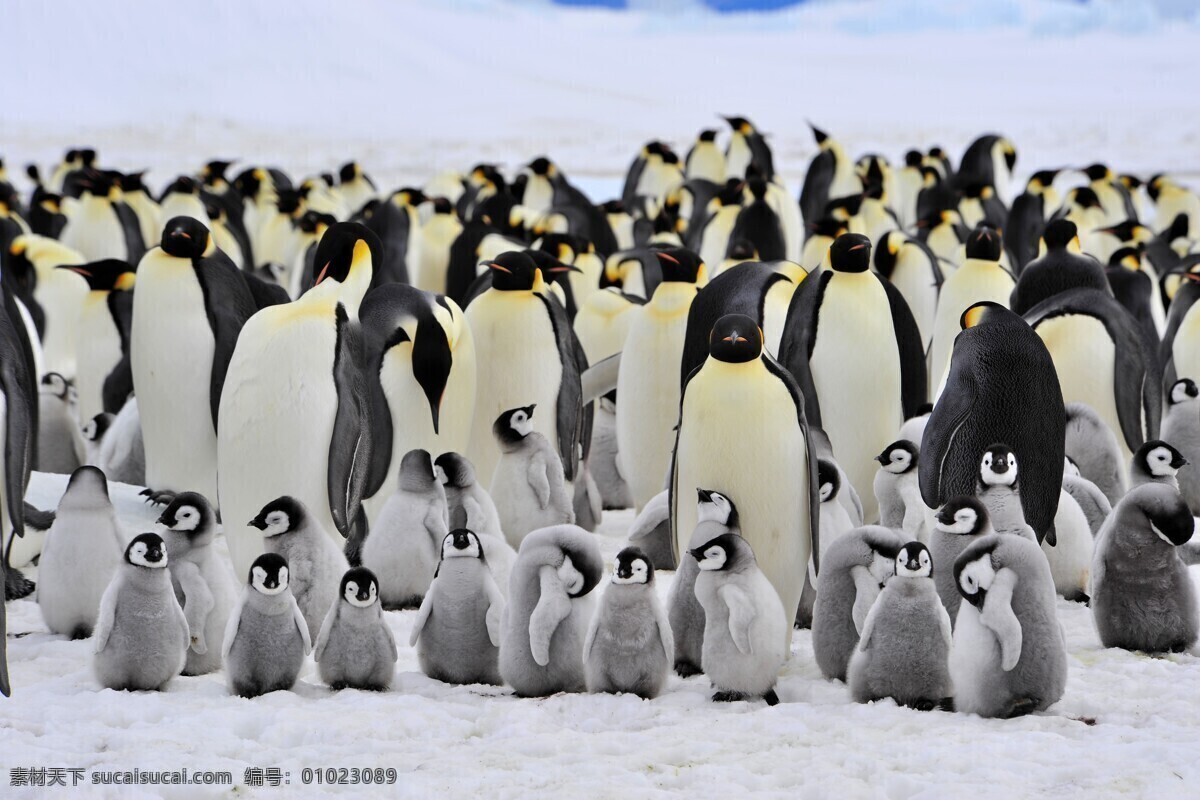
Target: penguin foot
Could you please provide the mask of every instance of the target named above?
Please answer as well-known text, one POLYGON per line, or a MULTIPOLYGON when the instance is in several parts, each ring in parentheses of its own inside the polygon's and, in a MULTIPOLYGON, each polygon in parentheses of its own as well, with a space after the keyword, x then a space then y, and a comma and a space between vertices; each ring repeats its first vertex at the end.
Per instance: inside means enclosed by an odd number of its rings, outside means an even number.
POLYGON ((779 704, 780 700, 775 690, 771 689, 762 697, 768 706, 774 706, 779 704))
POLYGON ((27 578, 18 570, 9 566, 5 571, 5 600, 10 601, 25 598, 34 592, 36 584, 27 578))
POLYGON ((155 490, 147 488, 139 492, 139 496, 147 497, 146 502, 153 505, 169 505, 175 498, 178 493, 168 490, 155 490))
POLYGON ((1023 698, 1014 701, 1005 714, 1000 716, 1005 719, 1011 719, 1026 715, 1036 711, 1040 704, 1039 700, 1035 698, 1023 698))
POLYGON ((712 697, 713 702, 736 702, 746 699, 746 695, 744 693, 733 691, 717 691, 712 697))
POLYGON ((907 703, 901 704, 914 710, 925 712, 934 710, 938 705, 937 701, 925 698, 921 698, 907 703))
POLYGON ((701 673, 701 669, 693 663, 684 661, 677 661, 674 666, 676 674, 683 678, 687 678, 701 673))
POLYGON ((956 709, 955 701, 953 697, 947 697, 938 702, 938 709, 945 712, 953 713, 956 709))
POLYGON ((423 596, 415 596, 415 595, 399 602, 393 603, 382 603, 383 610, 392 611, 398 611, 419 609, 423 600, 423 596))
POLYGON ((1185 642, 1178 642, 1172 645, 1171 645, 1169 649, 1171 653, 1185 653, 1189 648, 1191 643, 1185 642))

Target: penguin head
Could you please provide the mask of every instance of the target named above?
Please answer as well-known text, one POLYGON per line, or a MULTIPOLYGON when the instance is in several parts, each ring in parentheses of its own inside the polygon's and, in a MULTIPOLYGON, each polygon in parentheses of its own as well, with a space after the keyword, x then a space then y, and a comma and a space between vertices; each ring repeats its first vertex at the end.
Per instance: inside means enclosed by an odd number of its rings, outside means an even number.
POLYGON ((164 252, 173 257, 193 260, 212 255, 216 248, 215 242, 213 242, 208 228, 196 218, 189 216, 176 216, 168 221, 164 227, 161 238, 161 247, 164 252))
POLYGON ((725 533, 694 549, 689 551, 690 555, 697 560, 699 569, 705 571, 723 571, 736 570, 754 562, 754 556, 749 544, 739 535, 732 533, 725 533))
POLYGON ((173 194, 179 194, 195 196, 199 193, 199 185, 191 177, 184 175, 179 176, 166 187, 163 192, 160 201, 173 194))
POLYGON ((291 496, 282 496, 272 501, 262 508, 258 515, 247 524, 262 531, 264 536, 268 538, 291 532, 299 528, 306 516, 306 511, 300 502, 291 496))
POLYGON ((398 190, 391 195, 390 200, 399 207, 404 208, 415 208, 423 204, 429 199, 422 190, 414 187, 405 187, 398 190))
MULTIPOLYGON (((1171 486, 1157 483, 1146 483, 1133 488, 1119 503, 1123 506, 1133 506, 1146 517, 1149 529, 1157 538, 1172 547, 1183 545, 1191 540, 1195 529, 1195 520, 1188 505, 1178 491, 1171 486)), ((1116 530, 1123 537, 1133 537, 1137 530, 1116 530)))
POLYGON ((368 277, 383 264, 383 248, 378 236, 364 225, 354 222, 336 222, 328 227, 317 246, 313 262, 315 286, 328 279, 344 284, 352 274, 361 270, 368 277))
POLYGON ((869 238, 864 235, 855 233, 846 233, 838 237, 831 246, 829 253, 830 263, 834 271, 839 272, 859 273, 866 272, 870 266, 871 244, 869 238))
POLYGON ((966 535, 973 535, 984 531, 989 521, 987 510, 976 497, 964 495, 951 498, 937 511, 935 526, 937 530, 947 534, 966 535))
POLYGON ((555 177, 557 173, 557 167, 548 157, 540 156, 531 161, 527 166, 528 171, 540 177, 551 178, 555 177))
POLYGON ((983 453, 980 464, 980 483, 984 486, 1015 486, 1018 479, 1018 467, 1015 455, 1007 445, 1000 443, 989 446, 983 453))
POLYGON ((538 276, 538 266, 528 252, 509 251, 501 254, 485 265, 492 271, 492 288, 502 291, 528 291, 534 289, 538 276))
POLYGON ((566 233, 547 233, 541 237, 537 244, 537 250, 548 254, 564 264, 571 264, 578 254, 585 251, 587 246, 585 240, 581 237, 566 233))
POLYGON ((368 608, 378 602, 378 581, 373 571, 360 566, 349 569, 341 578, 340 595, 345 601, 355 608, 368 608))
POLYGON ((445 485, 457 488, 466 488, 476 483, 476 475, 474 465, 467 458, 456 452, 447 452, 440 455, 434 462, 436 468, 441 470, 441 474, 445 485))
POLYGON ((1170 389, 1169 398, 1169 405, 1173 406, 1194 399, 1200 395, 1200 390, 1192 379, 1188 378, 1184 378, 1175 382, 1170 389))
POLYGON ((931 577, 933 569, 930 551, 925 545, 917 541, 907 542, 900 550, 895 560, 895 573, 896 577, 917 578, 924 578, 931 577))
POLYGON ((818 147, 824 149, 828 141, 831 141, 831 137, 824 130, 820 129, 810 121, 806 124, 808 124, 818 147))
POLYGON ((1011 173, 1015 166, 1017 159, 1017 153, 1012 143, 1006 137, 1000 137, 993 146, 999 153, 1003 159, 1008 171, 1011 173))
POLYGON ((714 129, 705 129, 700 132, 697 137, 699 142, 705 142, 710 143, 715 142, 718 132, 714 129))
POLYGON ((508 410, 504 412, 498 417, 493 426, 493 433, 501 443, 510 444, 517 444, 533 431, 532 418, 536 404, 508 410))
POLYGON ((557 569, 558 576, 569 597, 581 597, 591 589, 587 586, 588 582, 585 577, 575 566, 569 554, 564 554, 563 562, 557 569))
POLYGON ((253 563, 249 572, 249 584, 258 593, 268 596, 278 595, 288 589, 289 579, 289 569, 287 561, 283 556, 273 553, 263 553, 253 563))
POLYGON ((1176 476, 1180 468, 1190 463, 1176 448, 1164 441, 1158 440, 1152 440, 1144 443, 1134 455, 1133 462, 1136 468, 1144 474, 1159 478, 1176 476))
POLYGON ((723 118, 729 125, 733 132, 743 135, 748 135, 756 131, 753 125, 748 119, 738 116, 724 116, 723 118))
POLYGON ((407 452, 402 458, 399 470, 399 488, 410 491, 425 491, 434 486, 437 482, 433 461, 428 451, 421 449, 414 449, 407 452))
MULTIPOLYGON (((1127 270, 1133 272, 1140 272, 1142 268, 1141 253, 1139 249, 1135 247, 1121 247, 1109 254, 1108 269, 1127 270)), ((1112 273, 1105 272, 1110 276, 1110 280, 1112 280, 1112 273)))
POLYGON ((86 441, 93 442, 99 442, 110 427, 116 416, 110 413, 101 413, 96 415, 81 426, 81 434, 86 441))
POLYGON ((155 533, 141 533, 130 542, 125 551, 125 562, 131 565, 149 569, 161 569, 167 566, 167 552, 163 539, 155 533))
POLYGON ((464 558, 483 559, 484 555, 481 543, 476 533, 465 528, 461 528, 450 532, 445 536, 441 545, 441 558, 445 559, 452 558, 464 558))
POLYGON ((341 183, 348 183, 356 179, 362 174, 360 166, 354 161, 349 161, 341 166, 339 170, 338 176, 341 183))
POLYGON ((1111 169, 1102 163, 1095 163, 1079 171, 1087 176, 1089 180, 1093 182, 1111 180, 1113 176, 1111 169))
POLYGON ((1078 230, 1074 222, 1064 218, 1052 221, 1045 228, 1042 238, 1045 243, 1047 250, 1064 250, 1077 238, 1078 230))
POLYGON ((51 395, 61 400, 66 401, 69 399, 72 387, 60 373, 54 372, 48 372, 41 378, 39 389, 39 394, 46 395, 51 395))
POLYGON ((1002 236, 996 229, 981 222, 969 235, 966 242, 966 249, 965 253, 967 258, 995 262, 1000 260, 1002 252, 1002 236))
POLYGON ((981 547, 971 547, 964 551, 955 562, 954 567, 955 584, 963 598, 977 608, 982 609, 988 592, 995 580, 997 571, 993 561, 993 552, 1000 542, 1000 537, 993 537, 990 541, 984 540, 981 547))
POLYGON ((233 162, 228 160, 213 159, 207 162, 200 170, 200 176, 203 183, 207 186, 216 186, 226 183, 226 172, 233 162))
POLYGON ((887 446, 881 454, 875 457, 876 461, 880 463, 881 468, 892 474, 906 474, 915 468, 918 462, 918 448, 913 442, 906 440, 897 440, 887 446))
POLYGON ((962 330, 966 330, 982 326, 992 322, 1015 318, 1020 319, 1001 304, 990 301, 982 301, 972 305, 963 312, 960 318, 960 326, 962 330))
POLYGON ((1070 476, 1079 477, 1081 476, 1081 472, 1076 464, 1069 456, 1064 456, 1064 476, 1070 476))
POLYGON ((680 247, 666 247, 653 250, 661 268, 663 282, 671 282, 696 283, 702 281, 705 276, 705 265, 697 253, 689 249, 680 247))
POLYGON ((652 584, 654 579, 654 569, 644 552, 636 547, 626 547, 617 554, 614 567, 614 572, 611 582, 618 585, 639 584, 652 584))
POLYGON ((841 480, 837 465, 831 461, 819 458, 817 466, 819 494, 820 503, 825 503, 836 499, 839 493, 841 485, 841 480))
POLYGON ((107 259, 80 265, 61 265, 56 268, 73 272, 83 277, 87 281, 90 291, 100 291, 127 290, 133 288, 136 274, 136 266, 126 261, 115 259, 107 259))
POLYGON ((193 492, 184 492, 177 495, 158 518, 157 523, 173 531, 192 534, 205 532, 211 527, 213 520, 212 507, 203 495, 193 492))
POLYGON ((1089 187, 1078 187, 1068 192, 1067 205, 1072 205, 1080 210, 1095 209, 1103 211, 1103 206, 1098 196, 1094 190, 1089 187))
MULTIPOLYGON (((107 505, 109 501, 107 482, 104 472, 95 466, 86 465, 78 468, 71 474, 64 497, 73 506, 107 505)), ((60 506, 65 505, 60 502, 60 506)))
POLYGON ((744 197, 745 182, 737 178, 729 178, 719 190, 711 202, 715 203, 717 208, 742 205, 744 197))
POLYGON ((735 504, 726 495, 714 490, 697 488, 697 522, 715 522, 731 528, 737 528, 739 523, 738 514, 735 504))
POLYGON ((719 319, 712 329, 709 339, 709 353, 715 360, 727 363, 745 363, 759 358, 763 350, 763 334, 759 326, 751 317, 741 314, 727 314, 719 319))
POLYGON ((1120 223, 1098 229, 1094 232, 1108 234, 1114 237, 1120 242, 1147 243, 1153 239, 1153 231, 1139 223, 1134 219, 1127 219, 1120 223))

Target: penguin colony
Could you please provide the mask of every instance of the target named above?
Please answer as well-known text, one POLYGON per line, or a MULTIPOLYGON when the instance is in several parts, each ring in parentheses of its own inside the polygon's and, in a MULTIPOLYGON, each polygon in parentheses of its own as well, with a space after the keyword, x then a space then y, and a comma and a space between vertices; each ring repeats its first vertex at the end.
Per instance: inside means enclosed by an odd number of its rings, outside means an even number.
MULTIPOLYGON (((1143 180, 1097 163, 1082 169, 1043 169, 1011 188, 1018 151, 1003 135, 977 137, 955 166, 941 147, 853 159, 840 141, 820 129, 798 199, 790 196, 765 137, 748 118, 726 117, 730 131, 702 130, 684 157, 663 141, 648 142, 632 160, 619 198, 596 205, 547 156, 508 174, 489 163, 386 193, 355 163, 296 182, 281 169, 214 160, 153 194, 141 174, 108 169, 93 149, 70 150, 49 173, 28 166, 32 192, 22 196, 0 164, 0 508, 6 600, 36 591, 19 569, 38 560, 37 602, 52 633, 93 640, 95 677, 108 689, 160 690, 177 674, 225 673, 231 693, 249 697, 292 687, 310 653, 330 688, 389 689, 399 653, 385 615, 415 608, 411 641, 425 674, 447 683, 508 685, 521 697, 585 691, 660 695, 671 674, 711 682, 714 700, 788 701, 776 688, 795 626, 811 626, 814 663, 856 700, 1009 717, 1043 710, 1060 699, 1069 676, 1055 596, 1089 603, 1103 645, 1158 653, 1194 647, 1198 633, 1190 542, 1200 504, 1200 198, 1166 173, 1143 180), (164 506, 156 532, 123 531, 107 494, 108 479, 146 486, 146 501, 164 506), (605 508, 638 513, 609 578, 593 533, 605 508), (22 502, 33 468, 72 475, 55 515, 22 502)), ((10 692, 6 662, 0 658, 0 691, 10 692)))

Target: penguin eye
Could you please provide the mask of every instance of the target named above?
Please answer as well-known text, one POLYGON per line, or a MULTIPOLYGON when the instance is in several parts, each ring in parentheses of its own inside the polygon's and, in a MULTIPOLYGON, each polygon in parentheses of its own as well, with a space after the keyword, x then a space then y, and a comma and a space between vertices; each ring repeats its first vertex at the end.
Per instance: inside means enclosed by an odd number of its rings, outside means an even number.
POLYGON ((358 586, 355 582, 351 581, 346 584, 346 594, 357 594, 358 590, 358 586))

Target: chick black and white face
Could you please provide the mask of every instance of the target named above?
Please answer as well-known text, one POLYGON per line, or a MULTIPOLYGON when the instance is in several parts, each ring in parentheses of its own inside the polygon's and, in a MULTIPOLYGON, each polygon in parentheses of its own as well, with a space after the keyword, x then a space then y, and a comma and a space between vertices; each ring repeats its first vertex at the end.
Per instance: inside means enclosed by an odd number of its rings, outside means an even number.
POLYGON ((510 426, 514 432, 523 437, 528 435, 533 429, 532 427, 531 414, 524 409, 518 409, 512 416, 510 420, 510 426))
POLYGON ((835 464, 821 459, 818 463, 818 475, 819 497, 820 502, 824 503, 836 498, 839 492, 841 479, 835 464))
POLYGON ((97 423, 93 420, 89 420, 81 426, 81 434, 85 441, 96 441, 99 437, 97 423))
POLYGON ((482 555, 482 549, 477 535, 469 530, 461 529, 450 533, 443 539, 441 554, 443 559, 454 558, 472 558, 479 559, 482 555))
POLYGON ((201 517, 199 510, 193 506, 188 505, 184 505, 174 511, 175 523, 167 526, 171 530, 183 532, 194 531, 200 523, 201 517))
POLYGON ((1069 457, 1064 457, 1064 475, 1068 475, 1076 477, 1080 477, 1081 473, 1078 467, 1069 457))
POLYGON ((945 510, 952 512, 953 516, 949 521, 944 518, 948 515, 940 511, 935 524, 936 529, 945 533, 961 535, 971 535, 978 530, 979 520, 977 511, 969 506, 964 506, 945 510))
POLYGON ((715 522, 721 524, 727 524, 733 507, 732 503, 727 497, 720 493, 712 490, 698 489, 697 516, 699 522, 715 522))
POLYGON ((716 571, 724 569, 729 555, 723 546, 717 544, 713 544, 703 549, 701 556, 698 560, 698 566, 700 570, 711 571, 716 571))
POLYGON ((960 594, 973 605, 981 608, 986 597, 987 591, 994 582, 996 574, 990 553, 985 553, 977 559, 969 563, 959 572, 958 583, 960 594))
POLYGON ((357 608, 366 608, 371 606, 377 601, 378 589, 375 581, 367 579, 362 581, 350 580, 346 581, 343 596, 349 604, 357 608))
POLYGON ((285 512, 281 510, 276 510, 268 513, 265 518, 266 525, 263 529, 264 535, 268 537, 273 537, 288 532, 291 528, 291 523, 289 515, 285 512))
POLYGON ((888 446, 876 460, 880 462, 881 468, 892 474, 905 474, 915 467, 916 460, 913 448, 908 442, 896 442, 888 446))
POLYGON ((895 564, 895 572, 897 577, 930 577, 932 573, 932 562, 930 552, 926 546, 918 542, 910 542, 903 547, 897 556, 895 564))
POLYGON ((1169 405, 1176 405, 1195 398, 1200 395, 1200 391, 1194 381, 1187 378, 1176 381, 1171 388, 1169 396, 1169 405))
POLYGON ((256 564, 251 571, 251 584, 255 591, 268 596, 278 595, 287 589, 289 578, 289 569, 285 566, 279 566, 274 569, 256 564))
POLYGON ((574 566, 569 556, 564 556, 563 564, 557 570, 560 581, 570 597, 575 597, 583 590, 585 583, 585 577, 574 566))
POLYGON ((1015 455, 1007 447, 999 446, 993 446, 986 451, 981 459, 980 478, 983 484, 987 486, 1011 486, 1017 481, 1017 461, 1015 455))
POLYGON ((132 541, 127 548, 125 555, 127 563, 136 566, 153 569, 159 569, 167 567, 167 552, 163 540, 155 534, 141 534, 132 541))
POLYGON ((896 559, 884 553, 877 551, 873 551, 872 559, 868 567, 868 573, 882 586, 895 575, 896 559))
POLYGON ((648 582, 652 573, 648 562, 638 551, 623 550, 617 555, 612 580, 612 584, 644 584, 648 582))
POLYGON ((1145 453, 1143 465, 1147 472, 1155 477, 1175 477, 1180 467, 1188 463, 1179 452, 1165 443, 1160 442, 1150 447, 1145 453))

